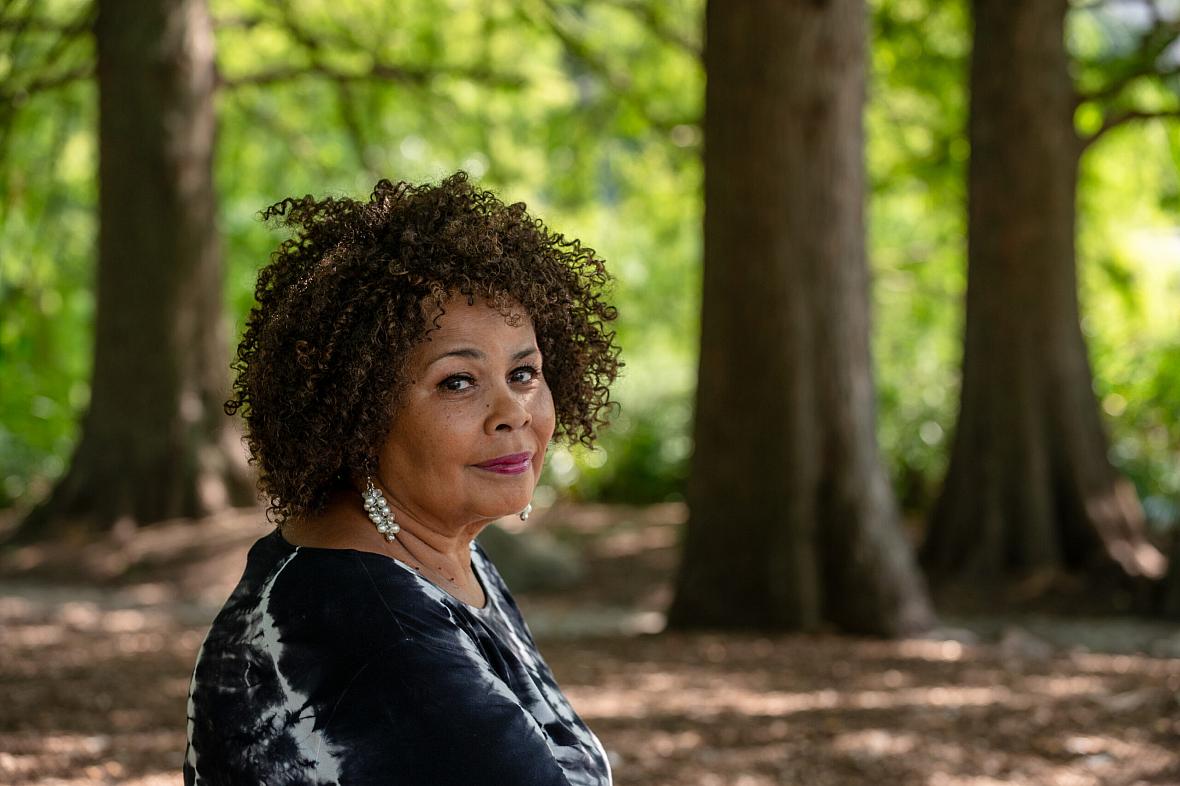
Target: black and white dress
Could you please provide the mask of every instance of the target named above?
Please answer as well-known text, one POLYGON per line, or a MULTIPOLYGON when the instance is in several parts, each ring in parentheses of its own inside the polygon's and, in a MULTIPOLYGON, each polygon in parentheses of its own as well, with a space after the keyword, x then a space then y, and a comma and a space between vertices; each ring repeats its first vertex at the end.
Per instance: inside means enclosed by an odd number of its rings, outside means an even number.
POLYGON ((479 546, 472 542, 472 565, 488 599, 482 610, 457 600, 402 563, 382 555, 352 550, 297 547, 274 532, 253 545, 242 579, 214 621, 198 656, 188 699, 188 745, 183 771, 185 786, 321 784, 412 786, 610 786, 611 774, 603 746, 568 703, 539 652, 503 580, 479 546))

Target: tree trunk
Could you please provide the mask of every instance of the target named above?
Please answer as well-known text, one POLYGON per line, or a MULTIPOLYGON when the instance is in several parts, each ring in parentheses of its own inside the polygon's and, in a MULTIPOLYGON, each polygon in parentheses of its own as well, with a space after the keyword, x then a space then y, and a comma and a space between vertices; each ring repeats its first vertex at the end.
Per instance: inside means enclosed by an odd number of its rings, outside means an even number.
POLYGON ((228 391, 228 346, 222 312, 223 276, 216 223, 212 163, 215 134, 213 32, 204 0, 100 0, 96 26, 99 98, 99 229, 94 363, 90 403, 70 468, 46 502, 22 523, 18 537, 31 540, 64 528, 69 520, 91 529, 205 514, 229 504, 252 501, 254 495, 239 441, 221 407, 228 391))
POLYGON ((859 0, 710 2, 706 11, 705 240, 701 351, 695 422, 695 451, 689 485, 690 516, 669 624, 679 627, 814 629, 827 621, 849 631, 894 634, 922 629, 934 621, 924 589, 899 526, 895 503, 877 454, 869 331, 868 279, 864 246, 864 185, 862 113, 865 89, 865 8, 859 0))
POLYGON ((1043 0, 1015 4, 1000 0, 975 0, 974 56, 971 68, 968 277, 961 406, 946 482, 934 510, 921 557, 933 574, 986 579, 1021 574, 1076 570, 1158 577, 1165 560, 1145 539, 1142 510, 1132 485, 1115 472, 1107 460, 1108 443, 1092 388, 1092 376, 1079 318, 1075 257, 1075 201, 1081 145, 1073 127, 1074 93, 1063 36, 1067 0, 1043 0))
POLYGON ((1180 532, 1173 532, 1171 549, 1169 555, 1169 569, 1162 587, 1158 611, 1166 618, 1180 622, 1180 532))

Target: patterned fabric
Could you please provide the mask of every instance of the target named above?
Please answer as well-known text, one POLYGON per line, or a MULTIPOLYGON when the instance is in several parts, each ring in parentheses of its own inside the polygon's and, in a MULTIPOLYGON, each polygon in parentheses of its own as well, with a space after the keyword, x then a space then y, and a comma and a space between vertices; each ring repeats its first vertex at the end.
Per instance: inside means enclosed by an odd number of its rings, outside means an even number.
POLYGON ((477 544, 472 542, 472 563, 488 601, 482 610, 455 599, 400 562, 376 553, 293 546, 275 531, 252 546, 243 577, 213 623, 198 656, 188 699, 188 747, 183 768, 185 786, 219 786, 223 784, 444 786, 455 785, 610 786, 610 767, 600 742, 571 708, 538 650, 502 578, 477 544))

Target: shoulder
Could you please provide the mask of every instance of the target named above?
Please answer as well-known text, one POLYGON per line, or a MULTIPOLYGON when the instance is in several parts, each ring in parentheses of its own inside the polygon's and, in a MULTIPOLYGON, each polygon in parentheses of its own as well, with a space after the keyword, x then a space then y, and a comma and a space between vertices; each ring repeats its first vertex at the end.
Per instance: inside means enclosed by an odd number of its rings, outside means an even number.
POLYGON ((529 784, 533 786, 570 786, 550 747, 546 733, 516 693, 490 665, 473 640, 459 634, 450 646, 415 638, 399 639, 367 662, 364 669, 335 708, 335 728, 349 727, 347 748, 358 752, 352 761, 358 781, 378 783, 394 770, 408 783, 447 786, 476 783, 529 784))
POLYGON ((347 549, 309 548, 290 544, 276 531, 258 541, 250 551, 244 576, 223 611, 224 616, 234 607, 234 616, 265 617, 286 643, 301 643, 309 647, 346 648, 358 655, 382 650, 401 639, 417 640, 428 645, 437 639, 450 640, 459 622, 451 611, 423 589, 421 581, 407 569, 384 555, 347 549))

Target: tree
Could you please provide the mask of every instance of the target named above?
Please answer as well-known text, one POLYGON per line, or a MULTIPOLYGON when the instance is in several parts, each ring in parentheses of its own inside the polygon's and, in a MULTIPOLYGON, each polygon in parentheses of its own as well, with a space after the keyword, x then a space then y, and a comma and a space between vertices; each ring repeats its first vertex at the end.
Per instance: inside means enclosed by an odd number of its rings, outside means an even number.
MULTIPOLYGON (((0 30, 20 37, 43 33, 59 36, 40 63, 20 74, 20 82, 0 93, 14 107, 30 95, 96 76, 99 96, 99 229, 94 356, 89 405, 69 467, 46 500, 21 522, 15 538, 30 541, 72 526, 101 531, 123 521, 133 525, 207 514, 225 506, 254 501, 253 485, 235 427, 221 409, 228 393, 228 346, 223 304, 224 277, 212 170, 217 127, 215 92, 313 78, 336 86, 346 124, 352 110, 350 86, 367 81, 428 86, 437 78, 517 85, 521 80, 487 69, 394 63, 366 51, 341 32, 329 41, 352 67, 345 69, 321 56, 328 44, 313 35, 280 3, 265 17, 226 20, 226 26, 277 26, 303 55, 291 63, 223 76, 215 63, 214 27, 205 0, 153 0, 148 4, 101 0, 94 15, 86 3, 77 21, 63 24, 32 9, 23 16, 0 20, 0 30), (68 66, 58 62, 71 39, 93 32, 97 57, 68 66)), ((15 112, 0 101, 0 150, 15 112)))
POLYGON ((226 334, 222 308, 222 273, 212 169, 216 121, 213 100, 216 77, 212 28, 204 0, 101 0, 95 23, 99 101, 99 230, 94 357, 90 404, 70 467, 47 500, 21 524, 21 538, 36 538, 76 517, 104 529, 124 520, 133 524, 203 514, 230 504, 254 499, 242 449, 220 407, 227 394, 226 334))
POLYGON ((1169 571, 1163 583, 1159 605, 1159 610, 1164 617, 1180 621, 1180 533, 1173 533, 1171 551, 1169 555, 1169 571))
POLYGON ((1091 370, 1079 319, 1075 251, 1075 207, 1080 156, 1102 135, 1127 121, 1159 115, 1114 101, 1133 80, 1152 73, 1178 30, 1157 16, 1129 55, 1106 67, 1107 83, 1085 95, 1074 87, 1064 28, 1068 0, 1013 4, 995 0, 973 0, 974 28, 969 130, 971 153, 968 180, 968 282, 960 412, 948 472, 922 550, 923 563, 936 575, 986 577, 1033 571, 1086 570, 1153 579, 1163 574, 1165 560, 1145 537, 1143 513, 1133 486, 1113 469, 1107 458, 1108 442, 1093 391, 1091 370), (1091 133, 1080 136, 1074 125, 1075 109, 1094 101, 1108 101, 1103 119, 1091 133))
POLYGON ((695 417, 695 449, 688 489, 690 514, 669 625, 806 629, 828 622, 850 631, 895 634, 927 627, 934 617, 899 525, 895 501, 877 455, 864 232, 863 106, 865 95, 865 8, 856 0, 761 2, 708 4, 706 12, 705 205, 701 354, 695 417))

